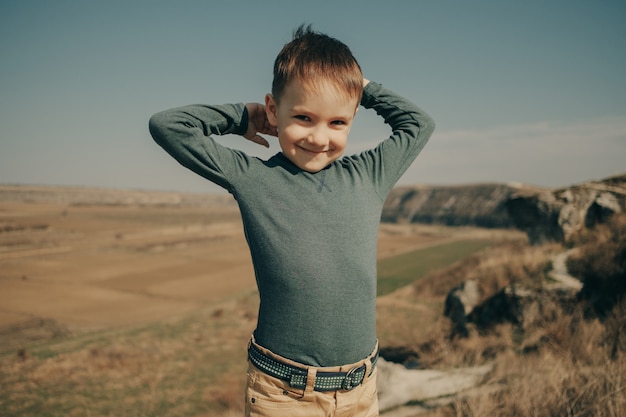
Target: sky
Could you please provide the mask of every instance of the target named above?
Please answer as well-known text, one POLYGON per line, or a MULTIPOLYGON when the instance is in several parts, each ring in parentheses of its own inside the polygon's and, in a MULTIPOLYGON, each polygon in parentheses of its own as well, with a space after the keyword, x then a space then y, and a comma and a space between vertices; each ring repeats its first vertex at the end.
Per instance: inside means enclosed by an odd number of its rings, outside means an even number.
MULTIPOLYGON (((146 0, 70 1, 0 0, 0 184, 60 185, 212 193, 224 191, 179 165, 152 141, 147 128, 148 118, 156 112, 181 105, 262 102, 270 89, 273 59, 298 25, 305 23, 348 44, 367 78, 382 84, 414 102, 434 118, 438 128, 398 185, 451 185, 516 182, 554 188, 626 173, 626 2, 620 0, 592 1, 564 0, 542 1, 381 0, 251 1, 146 0)), ((389 128, 371 110, 359 111, 349 139, 348 155, 371 147, 389 135, 389 128)), ((275 140, 268 151, 235 135, 218 138, 223 143, 265 159, 280 151, 275 140)))

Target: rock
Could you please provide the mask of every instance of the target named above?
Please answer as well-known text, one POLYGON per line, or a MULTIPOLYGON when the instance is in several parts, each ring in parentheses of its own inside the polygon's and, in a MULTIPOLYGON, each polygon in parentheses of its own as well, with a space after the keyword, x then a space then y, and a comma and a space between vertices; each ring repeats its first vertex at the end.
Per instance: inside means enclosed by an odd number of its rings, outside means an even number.
POLYGON ((584 221, 586 227, 590 228, 597 224, 605 223, 613 214, 622 212, 623 211, 619 201, 615 195, 607 192, 605 192, 598 195, 598 196, 590 205, 585 216, 584 221))
POLYGON ((380 347, 380 357, 384 358, 387 361, 400 364, 404 366, 408 369, 416 369, 420 367, 419 362, 419 354, 414 350, 408 347, 402 346, 393 346, 389 347, 380 347))
POLYGON ((453 396, 459 392, 473 388, 482 382, 486 374, 492 369, 492 365, 486 365, 468 368, 445 370, 410 370, 399 364, 388 362, 381 358, 377 364, 378 370, 377 386, 379 399, 379 408, 381 412, 401 406, 410 402, 425 401, 432 399, 439 399, 446 396, 453 396))
POLYGON ((467 317, 480 301, 480 294, 477 282, 473 280, 468 280, 451 290, 446 297, 444 307, 444 315, 450 319, 453 325, 451 336, 467 337, 469 333, 467 326, 467 317))
POLYGON ((559 286, 555 288, 530 289, 509 285, 474 308, 468 316, 469 321, 484 329, 500 323, 508 322, 519 326, 524 329, 531 327, 548 319, 556 317, 558 309, 572 310, 577 302, 578 289, 559 286))
POLYGON ((525 291, 518 293, 513 286, 508 286, 487 299, 481 304, 475 307, 466 319, 481 328, 487 328, 500 323, 509 322, 520 325, 523 321, 523 310, 521 306, 521 301, 524 296, 529 294, 525 291))
POLYGON ((567 259, 571 256, 577 254, 580 250, 577 248, 573 248, 554 256, 552 260, 552 269, 549 273, 549 275, 555 282, 546 285, 546 288, 551 289, 571 289, 575 291, 580 291, 583 286, 582 282, 578 279, 570 275, 567 269, 567 259))
POLYGON ((548 274, 555 282, 543 284, 542 288, 527 288, 517 285, 509 285, 479 303, 482 296, 479 292, 478 285, 475 280, 469 280, 454 288, 447 295, 444 308, 444 315, 450 319, 452 323, 451 337, 459 336, 467 337, 469 333, 467 324, 472 323, 478 327, 484 329, 500 323, 508 322, 523 327, 539 322, 548 316, 555 313, 556 307, 570 309, 577 303, 578 295, 582 288, 581 281, 570 275, 567 270, 566 261, 569 256, 577 253, 578 249, 574 248, 553 256, 552 269, 548 274))
POLYGON ((626 175, 621 175, 598 182, 590 182, 563 189, 549 191, 545 190, 537 192, 523 190, 511 196, 505 205, 510 218, 516 227, 526 232, 532 244, 539 244, 552 241, 559 242, 567 242, 574 235, 585 229, 604 222, 614 214, 626 210, 626 175))

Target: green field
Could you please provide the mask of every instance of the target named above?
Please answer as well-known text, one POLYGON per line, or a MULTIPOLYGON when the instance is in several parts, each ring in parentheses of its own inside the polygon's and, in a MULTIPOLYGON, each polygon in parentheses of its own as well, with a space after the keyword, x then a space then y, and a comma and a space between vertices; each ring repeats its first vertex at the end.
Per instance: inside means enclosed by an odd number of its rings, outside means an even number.
POLYGON ((423 277, 430 272, 452 264, 464 258, 493 244, 492 240, 461 240, 425 248, 382 260, 378 264, 378 295, 384 295, 409 284, 423 277))

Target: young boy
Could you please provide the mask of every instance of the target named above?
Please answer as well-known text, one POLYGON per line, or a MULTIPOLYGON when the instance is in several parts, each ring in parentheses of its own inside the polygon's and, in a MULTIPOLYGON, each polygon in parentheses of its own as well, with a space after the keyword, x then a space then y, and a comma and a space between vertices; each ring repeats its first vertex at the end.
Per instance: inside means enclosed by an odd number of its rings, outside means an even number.
POLYGON ((272 93, 265 96, 265 104, 192 105, 159 113, 150 118, 150 131, 156 142, 183 165, 224 188, 234 196, 240 208, 246 238, 251 252, 260 298, 258 322, 249 345, 249 367, 246 394, 246 416, 377 416, 376 366, 377 348, 375 311, 376 291, 376 244, 381 211, 387 194, 423 148, 435 127, 431 118, 413 104, 379 85, 364 79, 359 65, 347 46, 335 39, 302 26, 295 32, 293 40, 284 46, 275 61, 272 93), (392 129, 391 136, 372 149, 357 155, 342 158, 353 121, 359 104, 378 113, 392 129), (270 145, 260 134, 277 136, 281 151, 266 161, 218 144, 210 135, 236 134, 264 146, 270 145))

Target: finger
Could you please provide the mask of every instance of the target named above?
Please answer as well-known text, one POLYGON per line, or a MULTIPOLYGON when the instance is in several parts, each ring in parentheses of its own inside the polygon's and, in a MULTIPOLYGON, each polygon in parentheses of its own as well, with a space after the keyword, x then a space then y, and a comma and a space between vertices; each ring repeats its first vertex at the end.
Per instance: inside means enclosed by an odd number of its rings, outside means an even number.
POLYGON ((270 146, 268 141, 262 137, 258 135, 256 135, 249 139, 250 140, 255 143, 265 147, 268 148, 270 146))
POLYGON ((259 134, 260 133, 276 137, 278 136, 277 130, 275 127, 268 125, 266 126, 264 126, 262 130, 259 131, 259 134))
POLYGON ((263 133, 273 136, 278 136, 277 126, 272 126, 267 119, 266 119, 263 125, 263 133))

